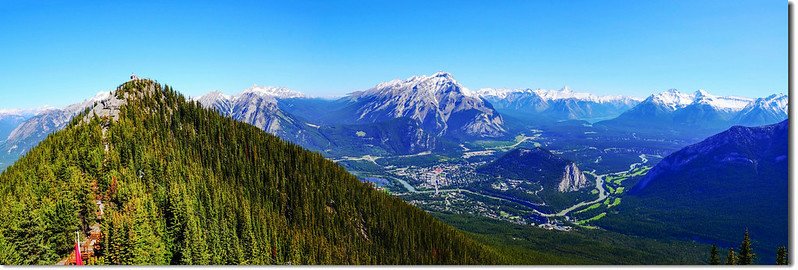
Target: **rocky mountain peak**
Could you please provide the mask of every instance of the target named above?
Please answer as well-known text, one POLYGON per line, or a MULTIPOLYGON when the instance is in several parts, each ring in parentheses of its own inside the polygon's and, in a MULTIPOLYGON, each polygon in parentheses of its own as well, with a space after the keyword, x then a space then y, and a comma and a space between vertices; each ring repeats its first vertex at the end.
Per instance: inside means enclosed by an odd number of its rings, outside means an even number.
POLYGON ((449 73, 439 72, 429 76, 416 76, 403 80, 397 80, 381 83, 370 89, 350 94, 349 101, 357 104, 356 121, 361 122, 379 122, 399 118, 409 118, 419 122, 424 130, 439 135, 447 133, 461 133, 469 136, 490 137, 497 137, 505 134, 502 117, 493 109, 491 105, 458 83, 449 73))

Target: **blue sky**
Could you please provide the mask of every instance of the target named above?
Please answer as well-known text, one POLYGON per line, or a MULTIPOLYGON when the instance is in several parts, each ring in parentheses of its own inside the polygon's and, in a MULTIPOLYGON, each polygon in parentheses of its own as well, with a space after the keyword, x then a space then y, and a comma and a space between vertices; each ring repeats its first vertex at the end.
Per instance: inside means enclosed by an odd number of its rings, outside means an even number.
POLYGON ((239 1, 64 1, 3 0, 0 9, 0 108, 27 108, 45 105, 63 106, 89 97, 98 91, 109 90, 126 80, 132 72, 169 84, 191 97, 213 90, 236 93, 253 84, 283 86, 317 96, 331 96, 366 89, 382 81, 447 70, 459 81, 471 89, 486 87, 560 88, 565 83, 575 90, 603 94, 622 94, 642 97, 671 87, 690 92, 702 88, 716 94, 754 96, 787 91, 787 1, 679 1, 675 0, 621 1, 608 0, 438 1, 239 1))

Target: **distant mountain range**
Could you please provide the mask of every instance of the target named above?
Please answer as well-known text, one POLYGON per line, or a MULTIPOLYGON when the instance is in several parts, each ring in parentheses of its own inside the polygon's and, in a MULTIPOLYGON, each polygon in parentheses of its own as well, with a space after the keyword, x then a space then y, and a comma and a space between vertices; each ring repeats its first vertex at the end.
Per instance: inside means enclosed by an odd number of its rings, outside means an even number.
POLYGON ((530 119, 536 121, 551 121, 581 119, 608 119, 619 115, 639 103, 640 99, 624 96, 597 96, 592 94, 575 92, 566 86, 559 90, 503 89, 484 88, 476 92, 495 106, 501 113, 524 119, 530 119))
POLYGON ((788 96, 781 94, 777 94, 757 99, 729 96, 716 96, 702 90, 691 93, 683 93, 675 89, 652 95, 616 118, 596 123, 602 126, 635 128, 639 130, 653 129, 658 130, 666 129, 695 131, 700 130, 719 131, 736 124, 753 126, 776 123, 787 118, 787 108, 788 96))
MULTIPOLYGON (((287 88, 254 86, 232 96, 215 91, 194 99, 204 106, 239 121, 251 124, 279 137, 320 152, 344 151, 348 154, 408 154, 417 153, 480 138, 503 138, 526 128, 525 124, 569 120, 599 121, 596 126, 635 131, 677 129, 689 131, 706 129, 710 132, 727 128, 734 124, 755 125, 774 123, 787 118, 787 95, 778 94, 756 99, 716 96, 703 91, 688 94, 673 90, 652 95, 644 100, 623 96, 598 96, 574 91, 567 87, 558 90, 504 89, 488 88, 472 91, 461 85, 449 73, 440 72, 427 76, 420 76, 383 82, 367 90, 355 92, 338 99, 313 98, 287 88)), ((49 134, 64 127, 72 117, 109 93, 101 93, 95 97, 67 107, 25 111, 0 111, 0 163, 10 163, 49 134)))

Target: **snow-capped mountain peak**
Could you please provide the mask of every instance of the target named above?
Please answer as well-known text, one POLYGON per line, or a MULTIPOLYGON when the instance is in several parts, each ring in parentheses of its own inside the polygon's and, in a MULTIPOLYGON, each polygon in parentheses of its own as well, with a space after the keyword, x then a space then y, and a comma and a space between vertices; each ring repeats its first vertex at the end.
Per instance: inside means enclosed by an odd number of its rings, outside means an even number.
POLYGON ((764 103, 764 106, 772 108, 775 111, 780 111, 787 115, 789 98, 787 95, 779 93, 780 94, 774 94, 765 98, 763 98, 760 102, 764 103))
POLYGON ((363 91, 355 92, 349 95, 354 98, 358 98, 362 96, 380 96, 401 94, 408 95, 426 95, 437 99, 437 96, 444 95, 448 92, 456 92, 467 96, 476 97, 476 94, 459 84, 450 73, 439 71, 430 76, 420 75, 422 76, 414 76, 404 80, 397 79, 381 83, 370 89, 363 91))
POLYGON ((693 102, 697 94, 691 94, 683 93, 675 89, 669 89, 669 90, 650 96, 649 99, 653 103, 662 105, 673 110, 683 108, 693 103, 693 102))
POLYGON ((783 94, 774 94, 767 97, 756 99, 742 109, 737 117, 737 121, 742 124, 748 124, 771 123, 788 117, 788 96, 783 94))
POLYGON ((453 79, 451 74, 447 72, 443 71, 438 71, 431 76, 433 77, 437 77, 444 78, 453 79))
POLYGON ((719 110, 732 111, 737 111, 741 110, 753 101, 753 99, 743 97, 729 96, 720 96, 714 95, 703 89, 700 89, 691 94, 687 93, 683 93, 676 89, 669 89, 669 90, 653 95, 649 98, 651 102, 665 106, 673 110, 684 108, 692 104, 704 104, 709 105, 719 110))
POLYGON ((722 96, 714 95, 702 89, 692 93, 683 93, 675 89, 671 89, 652 95, 640 104, 608 123, 619 123, 626 126, 645 125, 649 127, 656 125, 667 128, 717 130, 730 127, 732 125, 755 125, 772 124, 787 118, 787 96, 772 95, 765 98, 759 98, 755 100, 751 98, 734 96, 722 96))
POLYGON ((450 132, 462 132, 470 135, 487 136, 500 136, 505 132, 502 119, 493 109, 490 105, 474 93, 459 84, 450 73, 438 72, 430 76, 414 76, 404 80, 395 80, 381 83, 370 89, 349 94, 349 101, 359 103, 356 121, 372 122, 404 117, 421 122, 426 130, 435 132, 439 135, 450 132), (467 115, 470 111, 479 111, 477 116, 469 115, 470 119, 457 119, 458 123, 454 126, 450 126, 448 121, 452 115, 467 115))
POLYGON ((255 93, 260 95, 269 96, 279 99, 296 98, 305 98, 305 95, 296 91, 286 88, 282 87, 264 86, 253 85, 252 87, 246 89, 242 94, 251 93, 255 93))

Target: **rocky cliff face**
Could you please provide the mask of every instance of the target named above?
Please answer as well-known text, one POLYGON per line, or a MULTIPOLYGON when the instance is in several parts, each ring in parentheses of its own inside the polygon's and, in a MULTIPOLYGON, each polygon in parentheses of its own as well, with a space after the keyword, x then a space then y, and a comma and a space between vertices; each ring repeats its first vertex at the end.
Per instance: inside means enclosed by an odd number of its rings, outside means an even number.
POLYGON ((577 191, 587 186, 587 179, 575 163, 569 163, 564 169, 563 176, 559 184, 558 189, 559 192, 566 192, 577 191))
POLYGON ((126 98, 120 98, 113 94, 103 98, 105 99, 98 100, 94 103, 93 107, 90 107, 90 112, 84 116, 84 122, 89 122, 92 117, 98 117, 102 119, 106 117, 113 121, 117 121, 119 119, 120 109, 123 105, 127 103, 126 98))

